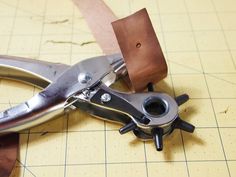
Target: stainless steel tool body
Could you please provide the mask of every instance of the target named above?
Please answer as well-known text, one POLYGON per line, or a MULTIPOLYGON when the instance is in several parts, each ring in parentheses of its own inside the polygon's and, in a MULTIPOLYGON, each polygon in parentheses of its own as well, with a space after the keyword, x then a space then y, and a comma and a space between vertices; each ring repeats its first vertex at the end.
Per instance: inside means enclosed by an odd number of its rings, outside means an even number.
POLYGON ((43 88, 41 92, 37 94, 29 100, 17 106, 0 113, 0 134, 4 134, 23 130, 42 123, 52 118, 61 114, 66 110, 72 110, 78 107, 92 115, 106 120, 124 124, 120 131, 121 134, 131 131, 139 138, 144 139, 154 139, 157 150, 162 150, 162 137, 172 132, 176 127, 189 132, 193 132, 194 126, 180 119, 178 115, 178 106, 182 104, 188 100, 188 96, 185 94, 174 99, 170 96, 164 93, 153 92, 152 89, 144 93, 123 93, 114 90, 108 87, 119 78, 127 74, 126 68, 121 54, 115 55, 96 57, 84 60, 72 66, 57 64, 22 58, 5 56, 0 56, 0 77, 22 81, 43 88))

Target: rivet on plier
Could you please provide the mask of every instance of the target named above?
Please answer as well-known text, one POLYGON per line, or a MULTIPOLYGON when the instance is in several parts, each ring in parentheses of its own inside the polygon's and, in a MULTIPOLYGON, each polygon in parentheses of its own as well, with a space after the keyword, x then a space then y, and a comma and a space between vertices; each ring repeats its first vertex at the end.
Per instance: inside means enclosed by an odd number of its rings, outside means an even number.
POLYGON ((91 74, 87 73, 80 73, 78 77, 78 81, 82 84, 87 84, 92 78, 91 74))

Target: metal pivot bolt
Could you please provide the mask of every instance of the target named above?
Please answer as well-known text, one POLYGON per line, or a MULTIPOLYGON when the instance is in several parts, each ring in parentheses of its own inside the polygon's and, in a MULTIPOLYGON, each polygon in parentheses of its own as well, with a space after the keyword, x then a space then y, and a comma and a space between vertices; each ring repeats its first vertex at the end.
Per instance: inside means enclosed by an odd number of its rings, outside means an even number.
POLYGON ((107 93, 105 93, 101 95, 101 102, 105 103, 110 101, 111 99, 111 95, 107 93))
POLYGON ((78 81, 82 84, 87 84, 90 80, 91 82, 92 78, 91 74, 87 73, 80 73, 78 76, 78 81))

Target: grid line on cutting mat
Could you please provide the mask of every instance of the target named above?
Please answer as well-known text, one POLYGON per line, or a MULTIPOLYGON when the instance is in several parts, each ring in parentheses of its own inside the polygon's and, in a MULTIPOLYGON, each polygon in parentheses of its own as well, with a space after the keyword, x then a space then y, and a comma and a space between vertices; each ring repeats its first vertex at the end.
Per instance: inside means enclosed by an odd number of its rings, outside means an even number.
MULTIPOLYGON (((181 141, 184 155, 184 159, 186 160, 184 160, 186 167, 186 169, 188 177, 190 177, 188 165, 186 156, 185 147, 183 141, 183 136, 181 131, 180 133, 181 137, 181 141)), ((167 46, 165 40, 165 32, 163 30, 163 26, 161 16, 159 13, 160 23, 160 27, 162 32, 163 38, 163 43, 165 50, 166 51, 167 51, 167 46)), ((173 90, 174 86, 173 79, 171 74, 171 70, 168 72, 170 73, 171 85, 172 91, 174 95, 175 98, 176 95, 174 88, 173 90)), ((159 7, 160 5, 157 0, 157 7, 159 11, 159 7)), ((167 59, 168 57, 168 52, 166 52, 166 53, 167 59)), ((171 62, 168 60, 167 60, 167 62, 171 62)))
MULTIPOLYGON (((228 165, 226 158, 225 152, 224 149, 224 145, 223 145, 221 136, 220 131, 218 126, 218 122, 215 113, 216 115, 214 108, 213 103, 211 99, 210 91, 208 85, 205 74, 203 74, 204 76, 205 81, 210 97, 212 108, 214 110, 214 114, 217 127, 220 139, 221 145, 223 150, 224 156, 228 171, 229 175, 230 176, 231 176, 228 165)), ((198 53, 199 58, 201 65, 201 66, 203 70, 203 66, 201 57, 199 51, 198 45, 196 41, 196 38, 195 33, 194 33, 192 24, 188 9, 187 10, 186 0, 184 0, 185 4, 185 5, 189 19, 192 30, 193 36, 194 36, 194 40, 198 53)), ((229 51, 229 47, 227 45, 227 47, 229 51)), ((212 0, 211 2, 213 3, 212 0)), ((225 40, 226 42, 226 39, 225 40)), ((233 59, 232 60, 233 62, 233 59)))

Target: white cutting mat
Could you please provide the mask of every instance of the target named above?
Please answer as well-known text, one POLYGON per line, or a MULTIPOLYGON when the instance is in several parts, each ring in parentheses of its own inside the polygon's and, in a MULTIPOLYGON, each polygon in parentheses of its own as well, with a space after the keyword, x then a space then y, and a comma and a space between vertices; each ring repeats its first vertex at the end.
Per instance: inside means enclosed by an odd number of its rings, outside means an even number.
MULTIPOLYGON (((124 17, 144 7, 148 10, 167 60, 169 68, 169 77, 155 86, 159 90, 167 92, 174 96, 184 93, 189 93, 191 100, 180 109, 181 116, 186 120, 196 125, 196 131, 192 134, 176 131, 165 140, 163 152, 156 152, 152 142, 144 143, 138 140, 130 133, 121 136, 118 132, 119 126, 92 118, 79 110, 75 112, 25 132, 21 132, 21 144, 18 162, 12 177, 60 177, 64 176, 71 177, 134 177, 159 177, 163 176, 192 177, 223 177, 236 177, 236 40, 236 0, 128 0, 124 1, 114 0, 105 0, 118 17, 124 17)), ((73 64, 83 59, 102 54, 101 50, 94 40, 89 29, 76 6, 69 0, 0 0, 0 54, 4 54, 28 57, 43 60, 73 64)), ((2 111, 31 97, 40 90, 17 82, 5 80, 0 80, 0 107, 2 111)))

